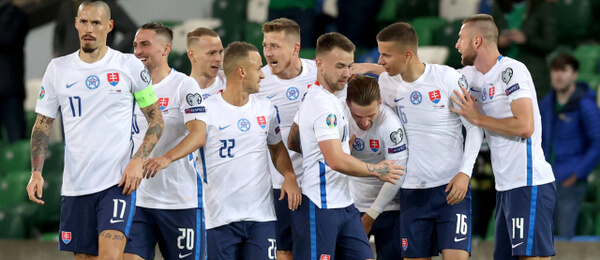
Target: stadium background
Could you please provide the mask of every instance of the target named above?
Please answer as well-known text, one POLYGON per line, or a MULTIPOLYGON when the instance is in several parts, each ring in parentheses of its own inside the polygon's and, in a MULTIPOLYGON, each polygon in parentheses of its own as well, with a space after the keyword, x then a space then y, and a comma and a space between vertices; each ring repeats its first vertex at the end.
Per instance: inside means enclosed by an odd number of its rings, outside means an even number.
MULTIPOLYGON (((57 252, 57 233, 60 210, 60 190, 63 162, 63 146, 60 127, 55 123, 48 155, 44 168, 45 185, 44 198, 46 205, 38 206, 28 201, 25 189, 30 173, 29 140, 9 144, 4 133, 0 140, 0 259, 60 259, 66 254, 57 252)), ((268 0, 122 0, 117 2, 124 8, 137 25, 157 20, 173 27, 175 35, 172 53, 169 58, 170 65, 183 72, 189 72, 190 66, 185 53, 185 36, 188 31, 199 26, 213 27, 222 37, 224 45, 235 40, 244 40, 256 45, 259 49, 262 41, 261 25, 266 19, 266 7, 268 0)), ((492 0, 385 0, 375 19, 379 28, 372 28, 376 31, 396 21, 408 21, 415 27, 419 36, 419 56, 426 62, 447 64, 456 68, 460 68, 460 55, 454 48, 462 18, 478 12, 489 12, 492 0)), ((600 29, 600 19, 594 17, 600 10, 600 0, 556 0, 557 31, 559 39, 559 47, 547 57, 548 61, 558 53, 565 51, 572 53, 581 63, 580 78, 596 90, 600 84, 600 29)), ((27 126, 29 132, 37 115, 33 112, 42 76, 52 56, 52 40, 54 27, 52 11, 60 0, 17 1, 29 15, 32 27, 26 39, 26 98, 25 103, 27 126)), ((576 238, 571 242, 557 241, 557 259, 598 259, 600 251, 600 170, 598 166, 590 176, 586 197, 579 219, 576 238)), ((486 232, 473 241, 473 259, 491 259, 493 247, 493 225, 489 225, 486 232)), ((477 169, 479 177, 472 180, 473 189, 489 195, 493 190, 490 165, 484 161, 480 161, 477 169)), ((377 49, 359 48, 355 55, 357 62, 377 62, 377 49)), ((314 49, 304 47, 300 53, 303 58, 314 58, 314 49)), ((335 15, 335 9, 330 5, 324 11, 335 15)), ((485 223, 494 223, 487 217, 485 223)))

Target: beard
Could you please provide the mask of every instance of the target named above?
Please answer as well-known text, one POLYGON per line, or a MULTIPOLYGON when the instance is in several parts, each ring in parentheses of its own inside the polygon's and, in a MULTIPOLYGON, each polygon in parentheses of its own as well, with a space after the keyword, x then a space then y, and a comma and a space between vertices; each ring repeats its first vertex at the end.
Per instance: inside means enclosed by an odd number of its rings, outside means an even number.
POLYGON ((474 60, 475 60, 477 56, 472 51, 471 53, 467 52, 466 53, 462 55, 461 64, 464 66, 470 66, 474 65, 474 60))
POLYGON ((84 53, 93 53, 96 49, 97 51, 98 47, 84 46, 82 46, 81 49, 84 53))

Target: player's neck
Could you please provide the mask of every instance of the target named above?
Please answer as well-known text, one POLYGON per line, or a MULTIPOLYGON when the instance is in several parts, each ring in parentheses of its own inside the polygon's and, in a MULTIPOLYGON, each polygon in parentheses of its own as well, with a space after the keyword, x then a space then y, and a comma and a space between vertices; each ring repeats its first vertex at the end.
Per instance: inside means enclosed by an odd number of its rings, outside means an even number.
POLYGON ((168 76, 171 70, 171 69, 168 64, 169 63, 163 62, 165 63, 160 64, 157 66, 148 66, 148 68, 152 81, 153 84, 157 84, 161 82, 162 80, 168 76))
POLYGON ((240 107, 246 104, 249 100, 249 93, 246 92, 242 90, 243 87, 241 82, 231 82, 228 80, 225 88, 222 93, 222 96, 225 101, 231 105, 240 107))
POLYGON ((89 63, 93 63, 102 59, 106 54, 108 50, 108 46, 104 45, 98 48, 92 52, 88 53, 87 53, 80 49, 79 54, 80 59, 84 62, 89 63))
POLYGON ((200 71, 199 71, 192 69, 190 76, 191 77, 195 79, 199 85, 201 89, 205 89, 209 87, 216 81, 216 77, 209 77, 205 74, 200 71))
POLYGON ((425 64, 421 62, 420 61, 417 57, 416 57, 411 60, 406 72, 401 75, 402 76, 402 80, 406 82, 413 82, 417 80, 424 72, 425 70, 425 64))
POLYGON ((491 70, 493 66, 497 63, 500 54, 497 48, 495 49, 483 49, 480 51, 475 59, 474 64, 475 68, 484 75, 491 70))
POLYGON ((322 78, 320 72, 317 76, 317 81, 321 87, 322 87, 327 91, 337 96, 337 92, 339 92, 333 88, 334 87, 329 86, 327 82, 322 78))
POLYGON ((276 75, 279 78, 285 80, 293 79, 301 74, 303 69, 301 60, 299 57, 295 57, 297 58, 292 59, 292 61, 288 67, 283 70, 280 74, 276 75))

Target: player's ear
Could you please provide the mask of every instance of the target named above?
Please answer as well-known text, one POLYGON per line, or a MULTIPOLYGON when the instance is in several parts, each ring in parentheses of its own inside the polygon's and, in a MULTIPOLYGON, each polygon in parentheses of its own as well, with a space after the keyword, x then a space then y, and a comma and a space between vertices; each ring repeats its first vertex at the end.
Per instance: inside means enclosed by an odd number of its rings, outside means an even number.
POLYGON ((190 63, 195 63, 194 52, 194 51, 190 49, 190 50, 187 51, 187 53, 188 59, 192 62, 190 63))
POLYGON ((298 56, 299 54, 300 49, 301 47, 300 43, 294 43, 293 54, 294 56, 298 56))
POLYGON ((172 45, 167 43, 164 48, 163 52, 163 56, 168 56, 170 54, 172 47, 172 45))
POLYGON ((108 24, 109 29, 108 32, 111 32, 113 30, 114 26, 114 20, 111 19, 108 24))

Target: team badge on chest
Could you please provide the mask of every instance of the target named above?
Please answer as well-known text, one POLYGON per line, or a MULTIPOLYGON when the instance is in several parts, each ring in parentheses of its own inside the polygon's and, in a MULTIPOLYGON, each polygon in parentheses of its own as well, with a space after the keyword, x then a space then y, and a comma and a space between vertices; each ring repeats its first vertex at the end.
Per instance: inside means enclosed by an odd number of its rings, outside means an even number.
POLYGON ((116 86, 119 82, 119 75, 116 71, 115 73, 108 73, 107 75, 107 79, 108 81, 112 86, 116 86))
POLYGON ((363 151, 365 145, 363 140, 359 138, 356 138, 354 141, 353 146, 354 150, 359 151, 363 151))
POLYGON ((439 90, 437 90, 429 92, 429 97, 432 102, 436 104, 441 100, 441 95, 439 90))
POLYGON ((370 147, 373 152, 378 152, 380 148, 380 145, 379 140, 372 140, 372 139, 368 142, 370 143, 370 147))
POLYGON ((91 75, 87 77, 86 82, 85 82, 87 87, 92 90, 98 88, 100 84, 100 80, 99 79, 96 75, 91 75))
POLYGON ((410 99, 412 104, 417 105, 421 103, 422 101, 422 95, 419 91, 415 91, 411 93, 410 99))
POLYGON ((239 120, 237 126, 238 124, 238 128, 243 132, 245 132, 249 131, 251 126, 249 121, 247 119, 243 118, 239 120))
POLYGON ((258 125, 263 129, 267 128, 266 127, 266 120, 264 116, 258 116, 257 119, 258 125))
POLYGON ((158 101, 160 108, 161 111, 165 110, 167 107, 169 102, 169 98, 159 98, 158 101))

